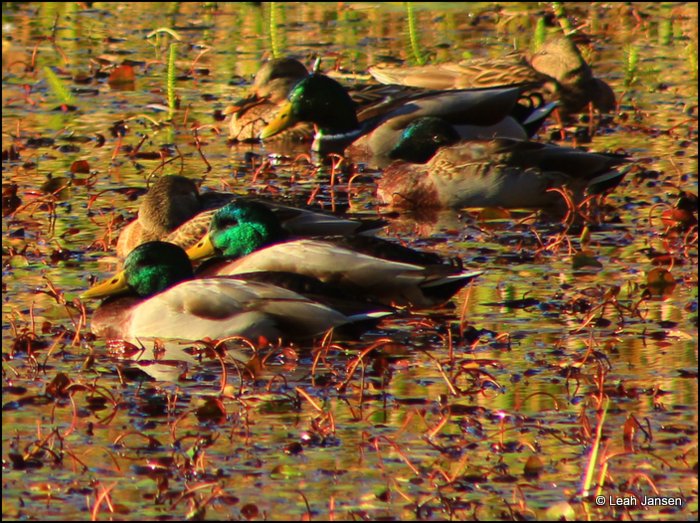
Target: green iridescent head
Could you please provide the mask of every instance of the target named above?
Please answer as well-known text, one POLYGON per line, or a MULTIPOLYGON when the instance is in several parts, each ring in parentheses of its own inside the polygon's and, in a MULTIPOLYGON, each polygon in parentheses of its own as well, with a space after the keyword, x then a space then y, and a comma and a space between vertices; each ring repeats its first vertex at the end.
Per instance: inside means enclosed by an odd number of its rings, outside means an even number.
POLYGON ((131 251, 125 260, 123 270, 108 280, 92 287, 81 296, 85 298, 99 298, 127 292, 131 292, 143 297, 157 294, 178 283, 193 278, 193 271, 191 263, 183 249, 168 242, 154 241, 141 244, 131 251))
POLYGON ((186 252, 192 261, 216 255, 231 258, 238 258, 251 253, 267 245, 286 239, 287 234, 282 227, 279 219, 271 210, 261 203, 242 200, 237 200, 226 205, 217 211, 213 216, 208 235, 186 252))

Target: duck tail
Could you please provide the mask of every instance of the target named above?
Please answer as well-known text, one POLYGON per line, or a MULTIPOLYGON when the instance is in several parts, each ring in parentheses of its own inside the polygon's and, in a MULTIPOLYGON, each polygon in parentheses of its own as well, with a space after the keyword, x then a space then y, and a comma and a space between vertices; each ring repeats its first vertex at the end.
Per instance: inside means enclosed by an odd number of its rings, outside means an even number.
POLYGON ((511 115, 521 124, 529 138, 533 138, 544 122, 559 104, 556 100, 545 104, 543 96, 539 93, 535 92, 525 96, 521 96, 513 110, 511 115))
POLYGON ((588 188, 588 192, 591 194, 600 194, 605 193, 617 187, 625 176, 631 169, 633 165, 629 165, 622 168, 608 171, 593 178, 589 181, 588 188))
POLYGON ((377 321, 385 317, 392 315, 395 311, 372 311, 374 312, 369 312, 354 314, 347 317, 349 322, 353 323, 367 321, 377 321))
POLYGON ((557 101, 553 101, 535 109, 521 122, 529 138, 534 136, 541 127, 544 122, 559 104, 557 101))
POLYGON ((420 285, 423 294, 430 299, 441 303, 448 300, 469 282, 485 271, 466 271, 459 273, 430 279, 420 285))
POLYGON ((378 311, 354 314, 346 316, 348 322, 336 328, 336 332, 342 337, 356 338, 360 336, 366 331, 375 328, 382 319, 395 313, 392 309, 391 311, 378 311))

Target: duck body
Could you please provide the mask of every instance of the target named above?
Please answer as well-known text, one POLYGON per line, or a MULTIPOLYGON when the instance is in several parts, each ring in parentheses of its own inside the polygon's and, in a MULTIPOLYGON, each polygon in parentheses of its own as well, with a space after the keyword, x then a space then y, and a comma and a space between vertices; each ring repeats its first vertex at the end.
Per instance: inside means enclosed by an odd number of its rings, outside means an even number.
POLYGON ((458 89, 500 86, 516 84, 528 84, 541 88, 559 100, 563 114, 572 114, 582 111, 591 102, 598 111, 605 113, 613 111, 616 103, 613 90, 605 81, 595 77, 591 68, 584 59, 575 43, 569 38, 561 36, 552 38, 545 42, 539 51, 528 56, 522 53, 511 53, 499 59, 475 59, 452 63, 435 64, 416 67, 370 67, 369 72, 377 81, 388 84, 398 84, 433 89, 458 89))
POLYGON ((478 275, 482 271, 465 271, 449 265, 422 266, 389 260, 347 249, 326 241, 305 239, 286 242, 266 247, 240 258, 216 266, 202 275, 230 275, 259 271, 278 271, 302 274, 333 285, 354 296, 364 296, 386 305, 426 308, 442 304, 461 288, 478 275))
POLYGON ((362 250, 347 247, 338 242, 307 239, 286 241, 286 236, 272 214, 252 202, 232 202, 218 211, 208 235, 187 253, 194 261, 216 254, 228 259, 208 265, 202 275, 228 275, 261 271, 285 272, 301 274, 337 287, 350 295, 363 297, 386 305, 425 308, 442 304, 461 288, 478 275, 482 271, 464 271, 459 265, 444 263, 440 257, 431 253, 422 253, 375 238, 350 240, 356 245, 363 243, 362 250))
POLYGON ((349 316, 297 293, 267 282, 228 277, 193 279, 192 267, 184 251, 179 247, 169 243, 156 241, 142 244, 128 255, 123 272, 82 294, 84 298, 98 298, 126 292, 128 296, 122 296, 107 300, 94 312, 91 328, 96 335, 109 338, 130 339, 148 338, 199 340, 207 338, 218 339, 239 336, 254 340, 263 337, 268 340, 283 339, 303 339, 321 334, 329 329, 352 323, 377 319, 388 312, 363 312, 349 316))
POLYGON ((442 148, 425 164, 413 164, 403 161, 395 161, 385 169, 378 183, 378 198, 395 208, 413 209, 474 207, 537 208, 557 207, 564 203, 563 196, 549 189, 566 187, 573 192, 574 203, 580 202, 586 193, 602 192, 617 186, 627 170, 618 168, 628 160, 623 156, 587 152, 574 149, 536 143, 500 139, 489 141, 461 142, 442 148))
MULTIPOLYGON (((395 145, 405 128, 415 119, 428 116, 440 117, 454 126, 455 132, 463 139, 487 139, 499 136, 524 139, 536 130, 539 125, 527 126, 513 115, 519 115, 522 119, 523 108, 517 104, 521 99, 522 89, 518 87, 454 91, 414 91, 409 95, 386 99, 381 103, 358 113, 355 105, 345 88, 333 79, 321 74, 312 74, 298 83, 291 92, 288 103, 281 107, 276 118, 261 131, 261 138, 266 139, 301 121, 313 123, 317 128, 313 148, 322 154, 333 152, 341 153, 352 144, 348 151, 349 156, 361 155, 368 158, 370 163, 380 166, 386 162, 388 153, 395 145)), ((540 123, 548 113, 543 113, 540 123)))
MULTIPOLYGON (((139 207, 138 217, 124 228, 120 234, 116 248, 118 257, 123 259, 137 246, 148 241, 161 240, 176 244, 186 249, 198 241, 208 230, 211 218, 218 208, 238 197, 235 195, 211 191, 202 194, 193 180, 179 175, 171 175, 158 178, 145 195, 139 207)), ((289 206, 270 201, 260 201, 277 214, 283 226, 291 234, 312 236, 334 234, 351 234, 369 232, 381 225, 377 222, 364 222, 346 219, 324 213, 289 206)))
POLYGON ((266 283, 220 277, 186 281, 144 300, 136 302, 132 299, 122 298, 107 302, 96 311, 92 321, 92 331, 98 336, 117 339, 155 338, 199 340, 207 338, 219 340, 233 336, 240 336, 253 340, 263 337, 269 340, 283 339, 302 339, 321 334, 329 329, 351 323, 355 320, 333 309, 294 292, 266 283))

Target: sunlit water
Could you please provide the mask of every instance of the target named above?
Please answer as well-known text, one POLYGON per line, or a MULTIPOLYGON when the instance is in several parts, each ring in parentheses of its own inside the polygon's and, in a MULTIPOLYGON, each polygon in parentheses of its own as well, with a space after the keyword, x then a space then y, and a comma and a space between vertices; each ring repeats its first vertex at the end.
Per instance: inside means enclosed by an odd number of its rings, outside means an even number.
MULTIPOLYGON (((139 202, 120 189, 145 186, 145 177, 166 172, 206 178, 205 187, 266 194, 300 204, 317 189, 316 204, 373 218, 382 211, 374 197, 374 171, 355 180, 349 193, 345 174, 330 188, 328 169, 311 176, 308 164, 289 160, 305 149, 289 151, 253 183, 252 171, 267 155, 280 152, 273 146, 226 144, 226 124, 214 114, 243 93, 262 58, 273 50, 307 59, 320 54, 324 66, 362 74, 367 66, 392 56, 412 60, 403 4, 277 4, 271 31, 269 5, 133 4, 28 4, 6 6, 3 12, 3 154, 14 144, 21 158, 3 162, 3 187, 17 183, 20 210, 3 218, 3 518, 74 519, 115 511, 120 519, 182 518, 198 509, 207 518, 299 519, 310 509, 312 517, 432 519, 547 517, 546 510, 568 500, 579 518, 621 517, 624 509, 576 503, 598 423, 597 401, 607 395, 601 454, 610 458, 604 494, 683 496, 686 504, 668 510, 634 508, 633 518, 689 519, 697 512, 697 236, 667 233, 660 215, 676 202, 678 190, 697 192, 697 5, 578 6, 575 19, 595 43, 589 58, 621 98, 620 114, 585 146, 595 150, 625 150, 640 166, 611 197, 607 222, 593 230, 588 248, 600 266, 574 270, 569 248, 542 249, 562 227, 552 218, 484 222, 476 211, 448 212, 420 220, 405 216, 393 219, 382 235, 452 257, 487 272, 442 310, 399 315, 355 342, 339 341, 316 363, 311 346, 293 352, 273 351, 255 380, 240 380, 239 365, 252 354, 242 345, 229 353, 223 417, 197 410, 221 389, 221 363, 191 356, 188 362, 143 363, 139 369, 110 355, 103 341, 73 340, 80 314, 67 305, 96 278, 116 269, 112 248, 122 220, 132 218, 139 202), (179 34, 176 93, 181 102, 172 124, 166 122, 167 99, 165 73, 170 35, 146 36, 164 26, 179 34), (135 90, 111 89, 103 76, 92 78, 100 63, 117 63, 135 61, 135 90), (677 285, 666 295, 644 299, 648 273, 657 266, 669 269, 677 285), (73 92, 74 113, 57 110, 62 102, 43 71, 49 65, 73 92), (62 372, 74 380, 73 401, 45 396, 47 385, 62 372), (128 154, 143 140, 141 152, 156 152, 164 146, 183 155, 159 170, 160 160, 132 158, 128 154), (49 176, 73 181, 58 201, 40 191, 49 176), (544 468, 538 477, 522 476, 529 456, 538 455, 544 468), (112 126, 125 119, 128 129, 119 154, 112 126), (376 342, 379 348, 348 374, 359 353, 376 342), (210 169, 195 148, 192 128, 196 125, 210 169), (75 160, 87 160, 91 174, 71 174, 75 160), (636 52, 638 62, 632 71, 627 64, 636 52), (259 155, 248 165, 246 153, 259 155), (36 338, 30 355, 26 343, 36 338)), ((498 56, 516 46, 527 48, 542 6, 515 4, 496 14, 487 4, 416 6, 419 43, 433 61, 455 60, 467 56, 498 56)), ((185 359, 177 345, 165 359, 185 359)), ((580 249, 578 232, 571 232, 572 249, 580 249)), ((150 345, 140 359, 153 360, 150 345)))

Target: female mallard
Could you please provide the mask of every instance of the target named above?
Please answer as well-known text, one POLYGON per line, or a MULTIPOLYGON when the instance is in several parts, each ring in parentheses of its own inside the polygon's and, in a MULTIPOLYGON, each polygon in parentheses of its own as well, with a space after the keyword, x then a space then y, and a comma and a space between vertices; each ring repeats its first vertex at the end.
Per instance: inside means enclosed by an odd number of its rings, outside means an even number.
POLYGON ((424 209, 428 208, 497 207, 517 208, 524 207, 549 207, 563 204, 562 196, 548 189, 566 187, 573 192, 574 203, 580 202, 586 193, 599 193, 613 188, 621 181, 627 170, 616 168, 628 161, 624 156, 587 152, 575 149, 537 143, 500 139, 489 141, 460 141, 451 134, 451 125, 434 118, 416 120, 406 131, 392 153, 397 157, 410 155, 413 162, 428 162, 422 165, 398 160, 386 167, 378 183, 378 195, 380 199, 396 208, 424 209))
MULTIPOLYGON (((265 63, 260 69, 256 75, 248 96, 236 102, 231 106, 225 109, 223 113, 232 115, 229 125, 229 139, 246 142, 257 141, 260 132, 274 116, 280 106, 286 99, 293 86, 309 74, 305 66, 295 58, 285 57, 271 60, 265 63)), ((313 134, 313 128, 311 124, 301 122, 276 136, 280 139, 286 139, 303 142, 311 141, 313 134)))
MULTIPOLYGON (((138 217, 122 230, 117 243, 117 255, 122 259, 138 245, 147 241, 162 240, 187 248, 194 244, 207 232, 214 211, 237 196, 231 194, 212 192, 200 193, 194 181, 183 176, 171 175, 160 177, 153 183, 144 197, 139 207, 138 217)), ((336 234, 350 234, 362 232, 378 226, 377 222, 370 223, 346 219, 326 214, 265 201, 263 203, 276 213, 286 230, 293 234, 310 236, 336 234)))
POLYGON ((566 114, 578 113, 592 103, 598 111, 605 113, 613 111, 616 105, 614 92, 608 84, 595 76, 574 42, 569 38, 562 36, 546 41, 538 52, 528 57, 520 53, 512 53, 501 59, 475 59, 454 63, 435 64, 415 67, 372 67, 368 70, 377 81, 388 84, 397 84, 434 89, 458 89, 491 87, 518 84, 525 84, 541 86, 559 100, 561 110, 566 114))
POLYGON ((483 271, 463 271, 460 265, 446 263, 436 254, 417 251, 374 237, 350 237, 331 242, 309 239, 286 241, 287 236, 274 214, 256 202, 236 201, 228 204, 215 213, 208 234, 196 245, 186 252, 193 261, 215 255, 231 258, 231 261, 210 264, 203 271, 203 275, 228 275, 261 271, 270 271, 302 274, 339 287, 353 296, 362 296, 385 304, 423 308, 442 304, 483 271))
POLYGON ((527 139, 554 107, 533 105, 531 98, 527 100, 528 109, 518 102, 522 100, 520 87, 454 91, 419 91, 373 105, 358 113, 355 104, 343 86, 325 75, 314 73, 299 82, 290 93, 288 101, 279 111, 276 117, 261 132, 260 139, 267 139, 300 122, 313 122, 317 128, 313 148, 323 154, 342 151, 351 144, 350 155, 380 166, 386 162, 388 153, 395 145, 404 129, 416 118, 430 116, 440 117, 452 124, 460 137, 464 139, 503 137, 527 139))
POLYGON ((227 277, 194 279, 190 260, 180 247, 164 242, 155 241, 141 244, 126 257, 123 271, 106 281, 91 288, 83 294, 82 298, 100 298, 125 293, 130 295, 105 301, 93 314, 91 329, 96 335, 108 338, 124 339, 153 338, 197 340, 208 338, 221 339, 233 336, 241 336, 253 340, 263 337, 268 340, 305 338, 320 334, 332 328, 355 322, 374 319, 387 315, 386 311, 361 313, 349 316, 297 293, 265 282, 227 277))

